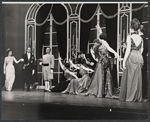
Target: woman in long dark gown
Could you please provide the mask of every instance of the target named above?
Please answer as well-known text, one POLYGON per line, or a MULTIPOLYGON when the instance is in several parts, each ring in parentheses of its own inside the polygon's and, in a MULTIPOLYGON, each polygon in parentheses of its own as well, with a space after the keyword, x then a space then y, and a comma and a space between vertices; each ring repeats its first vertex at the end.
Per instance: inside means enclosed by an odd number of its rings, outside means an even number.
POLYGON ((91 84, 88 90, 84 93, 81 95, 92 95, 96 97, 105 97, 112 98, 112 79, 110 71, 109 62, 109 60, 107 54, 108 53, 107 46, 108 46, 106 42, 103 40, 96 39, 99 40, 99 44, 100 45, 96 46, 94 50, 96 55, 95 54, 95 59, 97 62, 96 69, 95 67, 95 72, 93 76, 91 84))
POLYGON ((66 80, 64 81, 62 81, 55 86, 55 87, 50 90, 52 92, 60 92, 64 91, 67 87, 71 80, 75 79, 79 79, 78 78, 75 74, 75 73, 69 70, 70 66, 70 64, 69 63, 65 63, 65 65, 62 64, 61 59, 60 57, 59 59, 59 63, 61 67, 64 71, 64 75, 66 78, 66 80))
MULTIPOLYGON (((92 95, 96 97, 102 97, 113 98, 112 93, 112 78, 111 76, 108 55, 108 51, 114 54, 116 58, 119 58, 119 56, 109 45, 105 40, 101 39, 95 39, 94 42, 96 42, 95 48, 94 49, 94 53, 91 53, 93 58, 94 59, 95 59, 97 63, 96 66, 94 74, 91 80, 91 84, 88 90, 84 93, 81 94, 83 95, 92 95)), ((100 36, 102 33, 102 31, 100 27, 98 26, 95 27, 98 29, 99 33, 100 36)))
POLYGON ((119 96, 121 101, 139 102, 143 101, 142 100, 142 75, 141 71, 143 63, 143 59, 142 55, 143 49, 143 40, 138 33, 138 31, 140 23, 135 17, 131 22, 131 27, 132 31, 133 31, 131 35, 127 36, 127 47, 123 62, 123 75, 121 81, 121 87, 120 96, 119 96))

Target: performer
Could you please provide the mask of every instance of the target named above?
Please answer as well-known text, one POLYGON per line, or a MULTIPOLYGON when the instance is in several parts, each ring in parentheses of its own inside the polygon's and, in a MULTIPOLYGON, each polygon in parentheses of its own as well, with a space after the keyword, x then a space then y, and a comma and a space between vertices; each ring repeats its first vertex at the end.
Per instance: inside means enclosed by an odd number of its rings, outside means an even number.
POLYGON ((5 57, 4 62, 4 68, 5 82, 5 88, 7 91, 11 91, 12 89, 15 78, 15 69, 13 63, 13 62, 18 63, 20 62, 20 59, 18 62, 13 55, 12 57, 12 50, 11 52, 10 48, 7 49, 7 55, 9 56, 5 57))
POLYGON ((51 49, 50 48, 46 48, 46 53, 47 54, 43 55, 42 61, 43 69, 43 73, 45 84, 45 88, 44 92, 49 91, 50 91, 52 84, 53 75, 54 63, 54 56, 51 54, 50 53, 51 49))
MULTIPOLYGON (((96 55, 93 55, 94 59, 97 61, 97 65, 96 66, 94 75, 93 75, 91 84, 88 90, 84 93, 81 95, 93 95, 97 97, 102 97, 113 98, 112 93, 112 79, 110 71, 109 63, 108 58, 108 49, 110 48, 108 44, 103 40, 95 39, 94 42, 99 42, 99 45, 96 46, 94 50, 94 54, 96 55)), ((119 57, 117 53, 114 51, 113 51, 116 56, 119 57)))
POLYGON ((140 23, 138 19, 134 18, 131 22, 131 31, 132 31, 131 35, 128 35, 127 38, 127 47, 123 61, 123 73, 121 81, 121 87, 120 96, 119 96, 121 101, 139 102, 143 101, 142 100, 142 75, 141 70, 143 63, 143 59, 142 55, 143 49, 143 40, 138 33, 138 30, 140 26, 140 23))
POLYGON ((21 63, 22 61, 24 63, 22 73, 23 71, 23 82, 22 87, 23 91, 25 87, 25 82, 27 86, 27 91, 30 91, 30 86, 32 82, 32 76, 35 72, 35 58, 31 51, 31 49, 29 46, 26 51, 26 54, 23 55, 21 59, 21 63))
POLYGON ((139 31, 139 35, 142 37, 143 41, 143 50, 144 48, 142 55, 144 60, 144 64, 142 70, 142 95, 144 99, 147 99, 148 91, 147 92, 148 87, 148 83, 147 70, 147 61, 148 57, 147 59, 148 53, 148 42, 146 41, 148 41, 145 36, 144 33, 145 29, 143 25, 140 25, 139 31))
POLYGON ((78 79, 78 76, 77 78, 76 73, 70 70, 70 63, 65 62, 64 65, 62 64, 61 59, 59 56, 59 62, 60 66, 64 72, 64 77, 65 75, 66 79, 65 81, 62 81, 55 86, 55 87, 51 89, 51 92, 61 92, 65 90, 72 79, 78 79))
POLYGON ((75 79, 71 80, 71 81, 66 89, 66 91, 65 89, 62 93, 78 94, 80 94, 89 88, 89 86, 91 82, 89 75, 90 72, 95 72, 93 70, 88 68, 81 64, 79 65, 74 65, 72 61, 70 61, 71 65, 73 65, 75 68, 80 70, 80 75, 81 73, 82 77, 78 79, 75 79))
MULTIPOLYGON (((32 89, 36 89, 37 86, 35 82, 37 81, 37 70, 36 63, 37 65, 37 61, 36 59, 35 63, 34 67, 35 65, 34 71, 35 69, 35 73, 32 75, 31 86, 30 88, 32 89)), ((32 55, 34 55, 34 50, 32 50, 32 55)))

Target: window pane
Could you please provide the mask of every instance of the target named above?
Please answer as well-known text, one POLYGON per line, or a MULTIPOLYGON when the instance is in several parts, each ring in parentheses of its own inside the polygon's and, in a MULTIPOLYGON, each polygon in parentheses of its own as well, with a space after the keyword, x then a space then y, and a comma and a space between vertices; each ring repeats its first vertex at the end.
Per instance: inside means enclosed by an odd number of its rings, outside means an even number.
POLYGON ((58 47, 52 47, 52 54, 54 55, 55 59, 58 58, 58 47))
POLYGON ((89 43, 92 43, 94 40, 95 39, 97 38, 97 31, 95 30, 91 30, 90 33, 89 43))
POLYGON ((50 45, 50 34, 45 34, 44 37, 45 35, 44 44, 45 45, 50 45))
POLYGON ((45 24, 45 32, 50 32, 50 21, 47 21, 45 24))
POLYGON ((97 24, 97 16, 96 14, 91 23, 91 28, 95 28, 95 27, 97 24))
POLYGON ((105 23, 105 19, 103 15, 100 15, 100 19, 99 23, 100 27, 105 27, 106 26, 105 23))
POLYGON ((57 33, 53 33, 52 38, 52 45, 58 45, 57 42, 57 33))
POLYGON ((54 21, 52 23, 52 32, 57 32, 56 29, 56 25, 54 21))

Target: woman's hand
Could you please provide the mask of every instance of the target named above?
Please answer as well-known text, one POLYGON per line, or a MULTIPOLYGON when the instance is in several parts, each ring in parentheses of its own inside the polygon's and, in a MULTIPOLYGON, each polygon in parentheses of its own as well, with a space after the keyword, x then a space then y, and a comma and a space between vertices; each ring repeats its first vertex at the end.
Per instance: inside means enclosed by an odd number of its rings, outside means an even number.
POLYGON ((89 64, 92 66, 95 64, 92 62, 89 64))
POLYGON ((24 59, 22 58, 21 57, 20 62, 24 62, 24 59))
POLYGON ((89 73, 93 73, 94 71, 95 70, 89 69, 89 73))
POLYGON ((50 73, 53 74, 53 69, 52 70, 51 68, 50 73))
POLYGON ((119 59, 121 57, 117 54, 119 53, 114 53, 115 57, 115 58, 119 59))
POLYGON ((127 69, 126 68, 126 63, 127 62, 123 61, 123 70, 127 69))
POLYGON ((72 64, 73 64, 72 60, 70 59, 69 58, 69 63, 72 64))

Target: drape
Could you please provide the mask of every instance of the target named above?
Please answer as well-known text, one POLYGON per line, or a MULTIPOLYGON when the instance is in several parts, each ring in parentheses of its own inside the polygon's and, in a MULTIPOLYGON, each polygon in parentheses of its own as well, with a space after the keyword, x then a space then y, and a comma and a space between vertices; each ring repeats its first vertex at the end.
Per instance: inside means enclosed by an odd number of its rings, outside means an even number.
MULTIPOLYGON (((80 50, 84 52, 85 54, 87 50, 87 45, 89 40, 90 32, 91 25, 91 21, 87 23, 85 23, 81 22, 80 37, 80 50)), ((85 4, 82 6, 81 13, 81 18, 85 20, 87 20, 91 18, 95 12, 97 8, 97 4, 85 4)))

